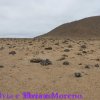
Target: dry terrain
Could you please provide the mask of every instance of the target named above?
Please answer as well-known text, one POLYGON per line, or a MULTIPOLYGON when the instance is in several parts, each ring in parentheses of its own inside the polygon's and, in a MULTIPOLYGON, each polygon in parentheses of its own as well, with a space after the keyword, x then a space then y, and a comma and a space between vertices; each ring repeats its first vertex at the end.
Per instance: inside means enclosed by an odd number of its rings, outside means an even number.
MULTIPOLYGON (((81 94, 84 96, 84 100, 99 100, 100 98, 100 40, 87 40, 61 39, 57 40, 48 38, 42 38, 40 39, 0 39, 0 91, 3 93, 11 93, 15 94, 24 92, 39 93, 43 94, 44 93, 48 93, 55 92, 67 94, 81 94)), ((16 100, 25 100, 21 98, 19 99, 16 100)), ((2 99, 5 100, 9 100, 7 99, 2 99)), ((17 99, 12 99, 15 100, 17 99)))

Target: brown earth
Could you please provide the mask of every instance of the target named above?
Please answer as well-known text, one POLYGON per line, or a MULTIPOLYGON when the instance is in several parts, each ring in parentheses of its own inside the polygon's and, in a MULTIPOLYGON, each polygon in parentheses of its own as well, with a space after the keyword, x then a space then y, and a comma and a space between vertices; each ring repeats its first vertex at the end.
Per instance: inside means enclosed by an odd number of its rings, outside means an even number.
POLYGON ((93 38, 98 39, 100 39, 100 16, 94 16, 96 17, 91 17, 87 18, 77 21, 76 21, 69 23, 64 24, 60 26, 59 26, 53 30, 49 32, 46 34, 42 35, 42 37, 47 37, 56 38, 60 39, 58 38, 63 38, 67 39, 65 38, 78 39, 95 39, 93 38))
MULTIPOLYGON (((99 100, 100 98, 100 40, 68 40, 70 39, 63 40, 43 39, 38 39, 34 40, 30 39, 1 39, 0 42, 0 90, 2 93, 17 94, 17 93, 21 94, 22 92, 41 93, 41 94, 45 93, 49 93, 56 92, 64 94, 79 94, 83 95, 84 99, 82 100, 99 100), (75 74, 77 72, 81 74, 81 77, 76 77, 75 74), (46 60, 44 59, 49 59, 49 61, 40 63, 41 60, 46 60), (51 62, 52 64, 49 63, 51 62)), ((12 99, 15 100, 25 100, 21 98, 17 99, 12 99)), ((27 99, 30 100, 34 100, 32 99, 27 99)), ((9 99, 5 99, 3 100, 7 100, 9 99)), ((68 100, 72 100, 74 99, 70 99, 68 100)))

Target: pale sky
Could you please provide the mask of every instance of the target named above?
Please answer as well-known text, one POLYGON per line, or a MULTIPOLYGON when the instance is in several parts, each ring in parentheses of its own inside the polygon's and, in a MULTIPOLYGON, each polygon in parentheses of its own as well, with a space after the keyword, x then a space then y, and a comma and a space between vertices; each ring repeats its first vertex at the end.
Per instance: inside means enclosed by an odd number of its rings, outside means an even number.
POLYGON ((0 0, 0 38, 5 37, 21 37, 26 38, 24 37, 29 37, 33 38, 34 37, 48 32, 58 26, 62 24, 76 20, 78 20, 86 17, 95 16, 100 16, 100 0, 0 0))

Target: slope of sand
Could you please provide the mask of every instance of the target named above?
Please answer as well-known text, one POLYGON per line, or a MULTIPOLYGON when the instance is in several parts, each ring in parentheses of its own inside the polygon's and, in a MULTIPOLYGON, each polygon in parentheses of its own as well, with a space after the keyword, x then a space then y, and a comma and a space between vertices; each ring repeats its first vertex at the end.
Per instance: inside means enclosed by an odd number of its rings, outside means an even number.
MULTIPOLYGON (((48 93, 55 92, 67 94, 81 94, 84 96, 84 100, 99 100, 100 98, 100 40, 72 40, 68 39, 64 40, 46 39, 47 38, 43 39, 14 39, 0 39, 0 91, 3 93, 11 93, 15 94, 24 92, 39 93, 48 93), (45 66, 41 65, 41 63, 29 62, 33 59, 49 59, 52 63, 52 64, 45 66), (81 75, 81 77, 75 77, 75 72, 79 72, 81 75), (67 65, 63 65, 63 64, 66 60, 67 61, 67 65), (13 51, 12 53, 10 52, 13 51)), ((25 99, 20 98, 16 100, 23 100, 25 99)), ((3 100, 7 100, 9 99, 5 99, 3 100)), ((12 99, 15 100, 17 99, 12 99)))

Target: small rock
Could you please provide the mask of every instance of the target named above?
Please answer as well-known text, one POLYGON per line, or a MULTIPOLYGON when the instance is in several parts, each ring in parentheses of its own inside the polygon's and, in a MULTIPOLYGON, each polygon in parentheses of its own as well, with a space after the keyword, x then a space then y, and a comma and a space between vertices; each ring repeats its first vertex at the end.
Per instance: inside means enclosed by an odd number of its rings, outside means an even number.
POLYGON ((44 49, 46 50, 52 50, 52 47, 48 47, 46 48, 44 49))
POLYGON ((68 45, 68 48, 72 48, 72 45, 68 45))
POLYGON ((65 57, 61 57, 61 58, 56 61, 61 61, 67 59, 65 57))
POLYGON ((79 77, 77 78, 82 77, 81 73, 80 72, 76 72, 75 74, 74 72, 75 77, 79 77))
POLYGON ((79 63, 79 65, 82 65, 82 63, 79 63))
POLYGON ((59 45, 59 43, 55 43, 55 45, 59 45))
POLYGON ((69 65, 69 63, 70 62, 67 61, 63 62, 63 65, 69 65))
POLYGON ((100 61, 99 57, 98 59, 97 57, 96 61, 100 61))
POLYGON ((88 65, 86 65, 85 68, 90 69, 90 66, 88 65))
POLYGON ((82 49, 86 49, 87 48, 86 45, 82 45, 81 47, 82 49))
POLYGON ((11 52, 8 53, 14 55, 17 53, 15 51, 11 51, 11 52))
POLYGON ((32 63, 39 63, 43 60, 41 59, 34 59, 34 58, 29 61, 32 63))
POLYGON ((65 49, 64 52, 69 52, 70 50, 69 49, 65 49))
POLYGON ((86 54, 87 52, 86 51, 82 51, 82 53, 86 54))
POLYGON ((61 55, 64 57, 68 57, 69 56, 65 54, 61 55))
POLYGON ((76 54, 82 56, 82 54, 80 53, 78 53, 76 54))
POLYGON ((0 65, 0 68, 4 68, 4 66, 2 65, 0 65))

